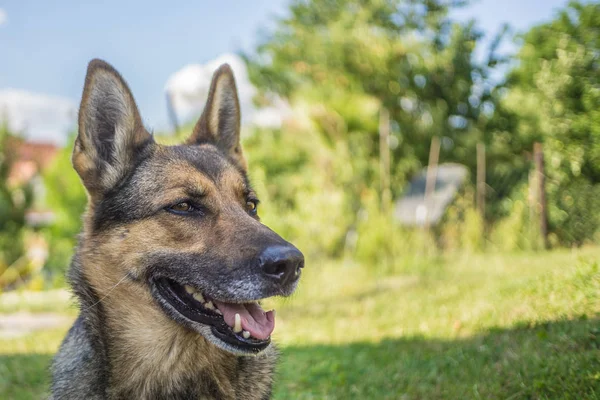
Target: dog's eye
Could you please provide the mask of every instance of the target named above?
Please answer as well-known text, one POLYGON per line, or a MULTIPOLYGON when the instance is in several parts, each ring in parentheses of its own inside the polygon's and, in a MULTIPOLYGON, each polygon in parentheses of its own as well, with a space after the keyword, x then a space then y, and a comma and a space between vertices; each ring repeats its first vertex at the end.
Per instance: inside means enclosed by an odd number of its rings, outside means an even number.
POLYGON ((186 202, 182 202, 169 207, 169 211, 170 210, 177 213, 188 213, 194 211, 194 208, 190 203, 186 202))
POLYGON ((246 203, 246 207, 248 211, 251 215, 256 215, 257 213, 258 200, 248 200, 246 203))

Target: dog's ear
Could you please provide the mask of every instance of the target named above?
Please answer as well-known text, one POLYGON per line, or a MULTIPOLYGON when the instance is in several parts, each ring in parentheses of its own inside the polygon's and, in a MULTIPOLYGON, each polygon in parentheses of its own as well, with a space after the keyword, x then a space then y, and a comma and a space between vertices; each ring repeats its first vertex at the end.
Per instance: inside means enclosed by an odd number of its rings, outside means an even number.
POLYGON ((236 162, 241 168, 246 169, 246 164, 240 144, 240 109, 235 79, 231 67, 227 64, 223 64, 214 72, 206 105, 202 114, 191 136, 187 141, 188 144, 196 144, 211 143, 236 162))
POLYGON ((133 167, 135 159, 146 145, 153 142, 152 137, 144 128, 134 99, 126 83, 113 67, 101 60, 92 60, 88 66, 84 90, 79 112, 79 127, 72 158, 73 165, 91 196, 113 188, 133 167))

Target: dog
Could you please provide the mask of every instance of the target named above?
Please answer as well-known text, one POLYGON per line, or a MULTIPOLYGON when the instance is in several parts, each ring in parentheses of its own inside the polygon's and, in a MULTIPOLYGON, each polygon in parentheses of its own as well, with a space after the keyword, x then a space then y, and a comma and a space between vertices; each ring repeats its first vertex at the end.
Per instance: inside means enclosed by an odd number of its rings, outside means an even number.
POLYGON ((240 145, 240 109, 235 80, 231 68, 225 63, 213 75, 206 106, 190 137, 182 145, 168 146, 158 144, 144 127, 132 93, 120 74, 103 60, 92 60, 88 67, 78 118, 78 135, 74 144, 72 163, 88 193, 88 203, 78 244, 68 272, 68 280, 79 303, 80 313, 61 345, 52 365, 52 399, 266 399, 271 397, 274 370, 278 353, 270 338, 275 325, 275 312, 261 309, 260 300, 274 296, 289 296, 297 286, 304 264, 303 253, 260 222, 258 215, 259 200, 247 177, 247 164, 240 145))

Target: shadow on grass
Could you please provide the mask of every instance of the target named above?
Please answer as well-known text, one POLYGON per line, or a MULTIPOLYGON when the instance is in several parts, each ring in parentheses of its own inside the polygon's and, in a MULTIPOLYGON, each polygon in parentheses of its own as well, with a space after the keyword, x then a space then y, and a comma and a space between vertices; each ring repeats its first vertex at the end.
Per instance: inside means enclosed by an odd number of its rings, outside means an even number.
MULTIPOLYGON (((379 343, 355 343, 343 345, 320 345, 289 347, 284 348, 277 379, 275 398, 282 399, 475 399, 600 399, 600 319, 596 318, 552 322, 535 325, 525 325, 507 330, 495 329, 475 337, 444 341, 416 337, 387 339, 379 343)), ((49 384, 49 366, 53 356, 46 354, 26 354, 0 355, 0 399, 38 399, 46 397, 49 384)))
POLYGON ((344 345, 316 345, 284 348, 274 398, 283 399, 350 399, 534 399, 600 399, 600 318, 591 319, 583 318, 571 321, 560 321, 528 326, 524 325, 508 330, 495 329, 475 337, 444 341, 416 337, 387 339, 379 343, 355 343, 344 345))
POLYGON ((48 396, 50 377, 49 367, 53 356, 48 354, 0 354, 0 399, 42 399, 48 396))

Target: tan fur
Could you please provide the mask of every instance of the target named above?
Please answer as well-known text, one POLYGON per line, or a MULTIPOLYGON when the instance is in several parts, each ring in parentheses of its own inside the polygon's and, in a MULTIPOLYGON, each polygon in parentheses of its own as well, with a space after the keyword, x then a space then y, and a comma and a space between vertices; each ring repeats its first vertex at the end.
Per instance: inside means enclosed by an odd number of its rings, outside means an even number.
MULTIPOLYGON (((140 399, 149 398, 154 386, 176 385, 187 378, 193 377, 193 373, 199 369, 208 369, 224 395, 223 399, 233 399, 238 398, 231 382, 232 365, 236 362, 236 356, 226 353, 210 344, 200 335, 185 328, 168 318, 155 303, 145 284, 127 279, 128 275, 142 277, 144 272, 137 256, 139 249, 153 248, 157 250, 201 252, 205 245, 198 238, 198 232, 190 232, 186 235, 181 235, 184 230, 169 236, 157 221, 148 220, 131 224, 121 230, 85 241, 91 245, 81 253, 85 255, 84 274, 101 299, 103 307, 106 311, 106 328, 112 334, 110 358, 113 371, 111 384, 114 394, 132 390, 140 395, 140 399)), ((270 386, 270 378, 264 378, 264 382, 255 381, 256 386, 266 389, 270 386)), ((248 393, 243 399, 253 399, 252 394, 248 393)), ((269 352, 256 357, 269 358, 269 352)))
MULTIPOLYGON (((146 272, 139 256, 145 248, 168 252, 181 251, 200 253, 213 238, 189 227, 184 221, 163 221, 168 215, 134 222, 120 229, 94 236, 90 235, 83 241, 84 275, 101 298, 106 314, 106 326, 114 336, 111 348, 111 361, 114 371, 113 390, 117 393, 133 388, 139 394, 150 393, 153 385, 173 385, 189 376, 192 371, 209 368, 222 393, 229 393, 226 398, 235 398, 228 375, 236 357, 216 348, 195 332, 191 332, 168 318, 155 303, 145 284, 129 280, 128 276, 139 278, 146 272)), ((174 163, 164 170, 168 175, 169 187, 150 200, 157 205, 164 204, 181 197, 183 188, 195 187, 206 196, 207 203, 224 216, 220 223, 227 226, 222 229, 235 231, 237 214, 227 217, 231 212, 229 204, 239 204, 243 198, 244 185, 237 170, 232 167, 224 173, 219 181, 215 183, 185 163, 174 163)), ((85 232, 89 232, 89 218, 85 218, 86 222, 85 232)))
MULTIPOLYGON (((265 297, 265 288, 259 295, 251 294, 254 276, 244 270, 264 266, 256 263, 266 243, 274 246, 291 245, 262 225, 246 205, 255 198, 245 176, 246 164, 239 142, 239 101, 231 68, 223 66, 215 73, 206 107, 186 146, 167 147, 155 143, 143 126, 133 97, 120 75, 106 63, 97 60, 90 63, 79 116, 79 133, 74 146, 73 164, 88 192, 88 202, 82 235, 70 273, 71 282, 82 302, 79 322, 67 337, 55 364, 55 398, 71 398, 70 393, 102 393, 101 397, 151 399, 161 392, 195 397, 211 395, 223 399, 263 399, 270 393, 277 350, 267 341, 256 356, 241 356, 222 344, 199 323, 199 328, 169 312, 153 290, 156 279, 164 279, 165 264, 182 272, 180 287, 189 279, 213 279, 206 282, 224 293, 235 289, 235 297, 212 297, 220 301, 241 302, 265 297), (198 203, 205 214, 181 215, 172 212, 172 206, 187 201, 198 203), (70 380, 72 362, 78 362, 80 376, 74 385, 70 380), (81 357, 72 357, 80 348, 83 341, 89 347, 81 357), (89 362, 88 353, 102 358, 99 365, 89 362), (235 275, 235 279, 219 284, 223 277, 235 275), (225 275, 219 269, 230 268, 225 275)), ((281 294, 281 288, 267 292, 266 297, 281 294)), ((262 268, 258 277, 266 276, 262 268)))

